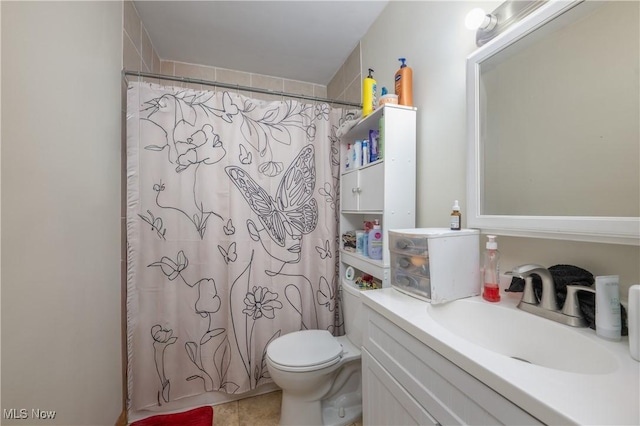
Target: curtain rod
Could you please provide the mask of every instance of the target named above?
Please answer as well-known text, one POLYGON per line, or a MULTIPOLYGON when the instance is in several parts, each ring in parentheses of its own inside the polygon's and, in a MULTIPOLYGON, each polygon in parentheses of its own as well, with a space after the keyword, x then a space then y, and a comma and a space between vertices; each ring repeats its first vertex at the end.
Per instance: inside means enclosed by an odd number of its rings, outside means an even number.
POLYGON ((122 73, 125 80, 127 75, 149 78, 155 78, 165 80, 175 81, 212 86, 229 89, 248 91, 285 97, 301 99, 313 101, 362 108, 361 104, 324 98, 309 96, 305 95, 288 93, 280 91, 276 91, 233 84, 191 78, 152 73, 137 71, 131 71, 123 69, 122 73))

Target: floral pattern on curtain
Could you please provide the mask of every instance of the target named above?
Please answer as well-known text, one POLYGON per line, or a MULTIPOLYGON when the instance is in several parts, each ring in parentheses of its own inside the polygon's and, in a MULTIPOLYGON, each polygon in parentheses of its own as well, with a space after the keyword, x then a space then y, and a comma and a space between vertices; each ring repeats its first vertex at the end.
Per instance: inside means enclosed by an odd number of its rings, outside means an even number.
POLYGON ((307 104, 295 101, 264 102, 226 91, 200 91, 133 82, 128 87, 127 140, 127 315, 129 408, 136 410, 211 391, 240 394, 271 381, 265 362, 267 344, 283 334, 304 329, 327 329, 335 334, 339 325, 337 309, 337 217, 339 162, 336 132, 343 112, 326 104, 307 104))

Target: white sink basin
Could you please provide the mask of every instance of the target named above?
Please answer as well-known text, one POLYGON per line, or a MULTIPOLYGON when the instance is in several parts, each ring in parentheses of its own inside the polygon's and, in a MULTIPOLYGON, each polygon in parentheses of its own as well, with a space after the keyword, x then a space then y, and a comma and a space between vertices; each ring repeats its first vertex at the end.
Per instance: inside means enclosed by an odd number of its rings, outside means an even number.
POLYGON ((427 306, 428 313, 438 324, 456 335, 484 348, 511 358, 539 366, 569 372, 587 374, 604 374, 614 372, 618 366, 614 356, 593 338, 584 334, 584 329, 577 329, 564 325, 521 311, 514 307, 486 302, 480 296, 437 305, 431 304, 427 306))

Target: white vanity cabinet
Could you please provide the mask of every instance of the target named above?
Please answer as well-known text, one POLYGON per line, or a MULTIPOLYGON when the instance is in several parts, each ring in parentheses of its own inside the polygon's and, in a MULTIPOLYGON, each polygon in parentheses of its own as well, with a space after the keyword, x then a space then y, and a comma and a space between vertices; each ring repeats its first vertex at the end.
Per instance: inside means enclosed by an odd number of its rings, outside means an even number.
POLYGON ((474 424, 538 425, 542 423, 423 343, 370 307, 364 304, 363 309, 364 324, 362 357, 363 379, 363 425, 380 425, 401 424, 405 425, 474 424))
POLYGON ((363 119, 341 138, 340 150, 341 166, 340 203, 340 236, 348 231, 363 230, 365 221, 379 220, 383 234, 383 260, 375 260, 343 249, 343 241, 340 242, 340 273, 343 278, 348 265, 354 267, 357 271, 369 274, 381 280, 384 287, 389 286, 389 272, 388 229, 415 228, 416 168, 416 108, 388 104, 379 108, 363 119), (382 159, 359 167, 346 168, 347 145, 354 146, 357 140, 369 140, 369 130, 380 130, 384 145, 382 159))

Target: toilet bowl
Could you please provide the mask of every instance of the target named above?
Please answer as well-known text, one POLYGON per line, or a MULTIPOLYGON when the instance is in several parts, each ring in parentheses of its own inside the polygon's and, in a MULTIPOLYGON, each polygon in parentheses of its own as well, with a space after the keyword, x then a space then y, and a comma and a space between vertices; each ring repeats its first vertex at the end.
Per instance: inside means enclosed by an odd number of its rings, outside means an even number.
POLYGON ((345 283, 342 287, 342 304, 346 336, 335 337, 325 330, 306 330, 290 333, 276 339, 267 346, 266 364, 272 379, 282 390, 282 400, 280 425, 294 425, 298 426, 315 425, 337 426, 352 423, 362 415, 361 362, 362 325, 360 316, 360 290, 345 283))

